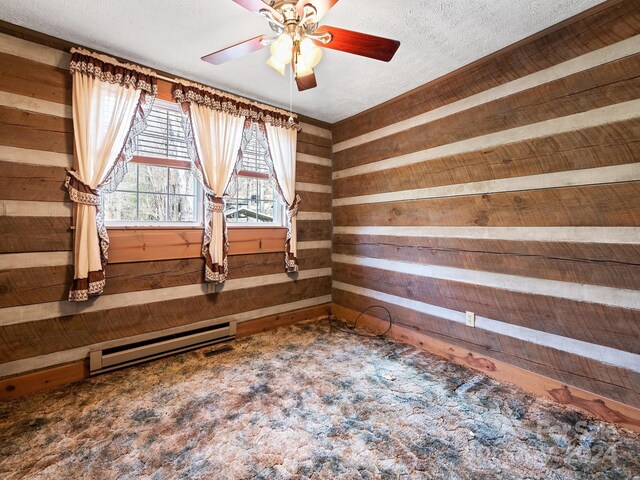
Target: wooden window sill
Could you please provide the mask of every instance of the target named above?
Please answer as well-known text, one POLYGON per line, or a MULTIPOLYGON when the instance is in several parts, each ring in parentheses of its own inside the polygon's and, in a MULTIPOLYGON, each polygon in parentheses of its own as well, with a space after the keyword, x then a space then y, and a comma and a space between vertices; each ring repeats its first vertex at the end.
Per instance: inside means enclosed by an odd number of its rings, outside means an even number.
MULTIPOLYGON (((201 254, 203 235, 203 227, 142 227, 125 226, 121 227, 107 227, 110 239, 109 263, 121 263, 175 259, 200 258, 201 254)), ((230 247, 228 255, 284 252, 287 229, 283 227, 272 227, 248 226, 246 227, 229 227, 228 232, 230 247)))

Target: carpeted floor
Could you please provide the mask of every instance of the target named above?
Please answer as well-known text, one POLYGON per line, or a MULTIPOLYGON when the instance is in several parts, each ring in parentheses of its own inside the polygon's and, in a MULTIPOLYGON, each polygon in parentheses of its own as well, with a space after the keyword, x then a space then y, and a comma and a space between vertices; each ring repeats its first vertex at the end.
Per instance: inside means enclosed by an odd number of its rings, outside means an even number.
POLYGON ((354 479, 383 478, 501 479, 640 478, 640 435, 593 420, 417 350, 389 340, 371 340, 331 331, 327 322, 303 323, 237 341, 234 351, 207 358, 199 351, 161 360, 13 402, 0 404, 0 479, 159 479, 178 478, 201 479, 298 478, 354 479))

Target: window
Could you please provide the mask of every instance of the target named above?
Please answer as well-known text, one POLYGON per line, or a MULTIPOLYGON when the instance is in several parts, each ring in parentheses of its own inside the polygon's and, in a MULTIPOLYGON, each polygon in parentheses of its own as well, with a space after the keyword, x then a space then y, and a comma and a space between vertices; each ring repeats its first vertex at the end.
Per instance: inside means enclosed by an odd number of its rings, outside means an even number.
POLYGON ((201 187, 190 171, 191 163, 189 159, 185 137, 181 122, 181 114, 176 104, 156 99, 148 118, 147 127, 138 137, 138 148, 134 157, 128 166, 128 172, 115 192, 105 195, 104 202, 106 224, 111 226, 126 225, 154 226, 163 225, 200 225, 202 216, 202 200, 201 187))
POLYGON ((225 216, 229 225, 270 225, 281 226, 283 222, 283 208, 270 178, 269 157, 269 151, 264 133, 259 127, 257 123, 252 123, 245 131, 242 146, 242 157, 236 168, 236 175, 235 184, 231 185, 230 194, 226 199, 225 216))

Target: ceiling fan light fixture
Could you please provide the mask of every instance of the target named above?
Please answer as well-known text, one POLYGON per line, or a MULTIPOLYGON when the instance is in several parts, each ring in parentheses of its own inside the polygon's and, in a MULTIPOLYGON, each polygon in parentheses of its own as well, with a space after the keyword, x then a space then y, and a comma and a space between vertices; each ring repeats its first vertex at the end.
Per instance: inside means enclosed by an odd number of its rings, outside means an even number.
POLYGON ((300 42, 300 49, 299 62, 301 61, 311 69, 318 65, 322 57, 322 50, 314 44, 314 42, 310 38, 306 37, 300 42))
POLYGON ((293 40, 289 34, 283 33, 271 44, 270 49, 271 55, 273 59, 279 63, 286 65, 291 61, 292 50, 293 46, 293 40))
POLYGON ((277 72, 281 75, 285 74, 286 63, 283 63, 273 56, 271 56, 267 61, 266 63, 277 72))

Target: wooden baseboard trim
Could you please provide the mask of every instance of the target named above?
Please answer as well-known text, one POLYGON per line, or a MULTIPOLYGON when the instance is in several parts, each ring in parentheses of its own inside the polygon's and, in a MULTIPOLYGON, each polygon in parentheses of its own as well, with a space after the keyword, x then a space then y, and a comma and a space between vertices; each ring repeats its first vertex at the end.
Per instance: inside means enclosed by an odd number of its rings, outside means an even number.
POLYGON ((238 324, 236 334, 237 338, 241 338, 266 331, 283 326, 289 325, 306 320, 314 320, 326 317, 331 308, 331 304, 328 303, 294 311, 270 316, 244 322, 238 324))
MULTIPOLYGON (((387 336, 445 358, 457 364, 477 370, 497 380, 511 383, 528 392, 562 404, 571 406, 605 421, 618 424, 640 433, 640 409, 621 403, 538 374, 448 343, 433 338, 414 329, 405 326, 393 325, 387 336)), ((387 327, 388 321, 364 314, 357 324, 373 331, 384 331, 387 327)), ((360 313, 336 304, 332 304, 331 309, 333 315, 353 322, 360 313)))
MULTIPOLYGON (((58 365, 27 373, 23 373, 10 377, 0 379, 0 401, 7 401, 85 379, 89 376, 86 359, 66 364, 58 365)), ((327 315, 330 310, 331 304, 327 303, 322 305, 264 317, 237 324, 237 339, 272 329, 306 320, 318 319, 327 315)))
POLYGON ((42 391, 82 380, 88 376, 88 370, 85 360, 75 362, 44 369, 7 378, 0 380, 0 401, 9 401, 24 396, 37 393, 42 391))

